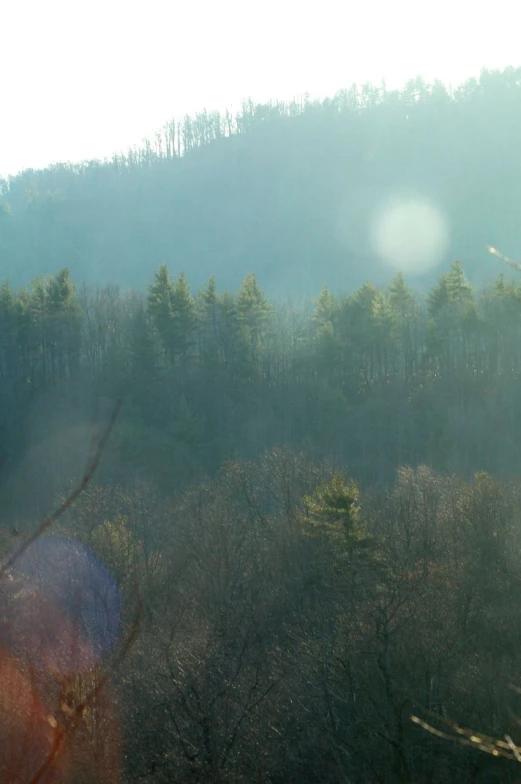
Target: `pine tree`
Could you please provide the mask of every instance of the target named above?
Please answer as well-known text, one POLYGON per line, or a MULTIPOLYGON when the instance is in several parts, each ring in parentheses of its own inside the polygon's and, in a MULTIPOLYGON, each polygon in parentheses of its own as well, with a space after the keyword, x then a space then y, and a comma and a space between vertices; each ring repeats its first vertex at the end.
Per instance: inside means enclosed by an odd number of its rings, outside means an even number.
POLYGON ((306 514, 304 520, 308 535, 324 537, 332 544, 336 553, 341 559, 346 556, 349 560, 356 552, 364 550, 372 546, 373 542, 365 527, 360 520, 360 491, 357 482, 338 472, 333 475, 331 480, 318 486, 312 496, 307 495, 303 498, 306 514))
POLYGON ((215 276, 212 275, 207 282, 203 288, 201 292, 201 299, 203 303, 205 309, 211 309, 216 306, 218 301, 218 297, 216 285, 215 276))
POLYGON ((385 293, 378 290, 373 283, 369 281, 362 286, 350 297, 344 301, 341 310, 340 321, 342 325, 342 337, 350 354, 358 360, 359 369, 357 375, 361 376, 364 384, 372 381, 386 373, 393 323, 391 310, 385 293))
POLYGON ((225 290, 222 294, 219 300, 220 343, 223 354, 223 360, 227 366, 235 366, 238 354, 239 334, 239 325, 236 301, 234 297, 229 291, 225 290))
POLYGON ((473 304, 474 300, 472 289, 467 280, 462 266, 459 261, 454 261, 451 265, 450 271, 446 276, 446 281, 449 297, 452 302, 456 302, 462 305, 466 305, 473 304))
POLYGON ((394 312, 402 318, 406 318, 411 312, 415 305, 415 299, 411 290, 405 281, 403 273, 399 272, 391 281, 388 287, 389 299, 394 312))
POLYGON ((51 312, 60 312, 66 308, 70 308, 74 305, 75 287, 70 278, 70 274, 68 268, 63 268, 53 277, 49 278, 47 294, 48 293, 49 308, 51 312))
POLYGON ((154 273, 154 283, 149 287, 148 302, 148 312, 156 328, 162 342, 166 358, 172 358, 174 348, 173 331, 172 327, 173 321, 173 307, 174 285, 168 271, 166 265, 162 265, 157 272, 154 273))
POLYGON ((323 329, 330 330, 328 325, 332 325, 339 306, 338 301, 331 293, 328 287, 324 285, 316 301, 313 317, 313 321, 317 324, 319 331, 323 329))
POLYGON ((183 273, 181 272, 173 285, 171 299, 172 323, 172 342, 174 355, 186 362, 194 344, 196 320, 195 304, 189 288, 188 283, 183 273))
POLYGON ((331 293, 328 287, 324 285, 316 301, 312 320, 316 326, 316 353, 317 363, 321 373, 333 379, 336 374, 339 365, 340 345, 338 334, 337 315, 339 311, 339 302, 331 293))
POLYGON ((49 327, 49 362, 53 374, 61 377, 67 368, 77 363, 79 355, 81 338, 81 328, 79 308, 76 299, 75 287, 70 278, 69 270, 64 268, 48 281, 47 292, 47 300, 49 327))
POLYGON ((49 277, 41 276, 31 281, 29 292, 29 307, 31 327, 30 331, 31 371, 32 383, 41 383, 45 387, 49 377, 48 369, 49 359, 48 352, 49 330, 49 300, 48 296, 49 286, 49 277))
POLYGON ((437 285, 429 292, 427 299, 428 311, 431 317, 427 325, 426 342, 427 356, 438 360, 442 365, 443 372, 453 376, 456 368, 456 363, 460 363, 462 368, 469 369, 472 336, 477 328, 477 316, 476 305, 472 289, 469 285, 460 262, 456 261, 451 266, 450 271, 439 277, 437 285))
POLYGON ((203 362, 215 365, 218 360, 219 338, 219 299, 214 276, 212 276, 198 293, 197 297, 196 308, 198 319, 199 345, 199 349, 203 362))
POLYGON ((391 281, 388 287, 388 297, 392 322, 392 334, 396 347, 396 356, 395 360, 398 372, 402 376, 410 379, 417 368, 419 337, 418 332, 419 322, 419 308, 413 293, 405 281, 403 273, 399 272, 391 281))
POLYGON ((436 318, 439 314, 443 312, 450 302, 450 295, 448 283, 446 275, 442 275, 438 280, 437 285, 429 291, 426 299, 428 312, 432 318, 436 318))
POLYGON ((271 309, 270 304, 259 286, 254 273, 250 273, 242 283, 237 296, 237 308, 238 318, 248 349, 249 360, 255 368, 258 361, 264 333, 271 309))

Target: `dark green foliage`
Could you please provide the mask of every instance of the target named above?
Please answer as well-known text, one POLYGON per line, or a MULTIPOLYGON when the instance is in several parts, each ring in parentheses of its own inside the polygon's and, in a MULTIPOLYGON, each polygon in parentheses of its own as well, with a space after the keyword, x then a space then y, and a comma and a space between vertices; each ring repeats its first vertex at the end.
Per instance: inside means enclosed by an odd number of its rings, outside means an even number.
POLYGON ((148 302, 148 312, 151 317, 162 342, 166 355, 171 356, 173 349, 173 307, 174 285, 168 272, 166 265, 162 265, 154 275, 154 284, 149 287, 148 302))
POLYGON ((334 539, 357 540, 361 539, 361 532, 357 525, 360 510, 359 503, 359 488, 356 482, 349 480, 340 473, 335 473, 329 483, 317 487, 314 496, 305 496, 304 501, 312 528, 323 530, 334 539))
POLYGON ((518 781, 506 764, 439 742, 410 721, 411 714, 449 718, 500 738, 512 731, 508 683, 519 683, 521 581, 519 518, 521 447, 521 288, 502 275, 486 286, 468 282, 484 278, 480 254, 485 242, 521 248, 521 233, 507 206, 518 203, 521 171, 514 130, 519 124, 519 71, 487 74, 454 93, 416 80, 399 93, 365 87, 318 103, 244 107, 236 117, 205 114, 169 125, 158 143, 103 164, 22 173, 3 188, 0 209, 0 264, 14 282, 0 285, 0 511, 5 522, 38 519, 83 471, 95 428, 104 424, 117 396, 125 397, 117 428, 103 456, 96 486, 89 487, 63 528, 91 542, 127 586, 137 584, 146 608, 141 636, 114 682, 125 736, 128 782, 343 782, 441 784, 450 781, 518 781), (362 228, 381 186, 436 193, 453 224, 451 252, 462 258, 421 281, 427 293, 418 293, 418 280, 382 269, 362 228), (147 293, 80 284, 88 268, 91 282, 111 279, 145 288, 147 293), (314 303, 281 303, 283 290, 315 296, 314 303), (493 185, 498 167, 507 173, 500 193, 493 185))
MULTIPOLYGON (((479 469, 511 474, 521 465, 519 404, 521 313, 517 287, 501 277, 477 294, 469 287, 460 264, 454 263, 424 299, 414 295, 400 275, 384 290, 368 282, 350 296, 334 295, 324 287, 311 310, 307 305, 299 310, 269 303, 254 275, 248 275, 236 296, 225 291, 220 295, 213 277, 194 297, 183 274, 172 280, 165 265, 158 270, 146 298, 136 293, 122 294, 115 286, 77 292, 66 270, 16 291, 6 281, 0 289, 0 392, 3 398, 3 448, 21 461, 33 432, 32 407, 43 423, 45 407, 64 405, 90 419, 96 399, 125 394, 148 435, 132 427, 135 443, 124 460, 124 472, 132 471, 131 454, 139 455, 139 443, 147 444, 147 458, 136 462, 140 472, 168 477, 173 453, 184 474, 215 469, 225 456, 255 456, 261 450, 280 443, 348 464, 357 482, 391 481, 396 465, 426 463, 440 469, 471 474, 479 469)), ((48 488, 50 500, 62 480, 57 474, 48 488)), ((48 418, 48 438, 54 438, 54 418, 48 418)), ((118 472, 116 457, 110 469, 118 472)))
MULTIPOLYGON (((0 378, 2 447, 7 457, 0 480, 0 501, 5 521, 36 518, 84 470, 94 420, 104 422, 118 393, 126 400, 99 470, 99 485, 90 488, 64 525, 107 557, 127 588, 137 585, 146 607, 141 635, 114 683, 124 722, 128 780, 213 782, 286 781, 441 782, 490 776, 488 759, 451 745, 442 748, 409 717, 448 718, 499 737, 510 729, 508 683, 518 679, 520 589, 518 508, 521 489, 511 480, 520 469, 521 308, 517 289, 501 278, 477 294, 467 284, 461 266, 455 263, 425 298, 414 296, 400 275, 384 290, 369 282, 346 297, 323 289, 312 309, 270 304, 253 275, 247 276, 237 295, 219 294, 213 278, 194 297, 184 276, 173 279, 162 266, 146 296, 111 287, 76 290, 65 270, 17 291, 6 282, 0 289, 0 378)), ((510 773, 497 761, 503 781, 510 773)))

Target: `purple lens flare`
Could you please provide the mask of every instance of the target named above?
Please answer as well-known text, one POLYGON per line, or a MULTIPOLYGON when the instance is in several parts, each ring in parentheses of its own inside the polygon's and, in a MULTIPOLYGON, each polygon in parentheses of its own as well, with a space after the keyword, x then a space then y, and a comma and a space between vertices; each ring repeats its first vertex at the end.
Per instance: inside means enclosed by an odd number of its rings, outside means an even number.
POLYGON ((79 672, 94 667, 114 646, 118 637, 121 620, 121 595, 116 582, 110 572, 88 548, 77 540, 59 536, 42 536, 31 544, 16 560, 0 583, 0 643, 9 648, 15 655, 31 664, 35 669, 63 673, 79 672))

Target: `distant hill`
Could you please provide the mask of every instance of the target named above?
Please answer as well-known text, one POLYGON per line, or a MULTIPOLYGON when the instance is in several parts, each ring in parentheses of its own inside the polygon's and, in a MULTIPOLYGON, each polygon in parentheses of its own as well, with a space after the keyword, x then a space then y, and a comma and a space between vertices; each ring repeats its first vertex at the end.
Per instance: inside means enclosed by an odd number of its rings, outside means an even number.
POLYGON ((501 71, 487 71, 451 93, 440 83, 429 85, 417 78, 399 92, 372 87, 352 88, 324 101, 266 105, 245 104, 237 116, 204 113, 167 124, 154 141, 109 161, 56 165, 40 171, 28 170, 3 183, 0 214, 0 278, 9 277, 15 286, 67 265, 75 279, 143 288, 160 264, 166 263, 174 274, 184 270, 196 287, 215 273, 223 287, 235 289, 251 270, 270 297, 315 295, 323 284, 349 292, 368 279, 385 284, 396 271, 383 264, 373 244, 371 222, 383 203, 392 196, 424 199, 439 208, 449 223, 450 239, 436 266, 417 278, 407 271, 411 284, 424 289, 455 257, 461 260, 472 282, 479 283, 497 273, 498 264, 484 251, 488 242, 514 258, 521 250, 521 68, 501 71))

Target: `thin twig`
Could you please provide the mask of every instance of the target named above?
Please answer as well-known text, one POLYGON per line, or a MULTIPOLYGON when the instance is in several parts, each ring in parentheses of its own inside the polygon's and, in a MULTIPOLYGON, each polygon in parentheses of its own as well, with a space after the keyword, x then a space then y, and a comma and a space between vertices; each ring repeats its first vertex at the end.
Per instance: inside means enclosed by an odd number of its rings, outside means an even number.
POLYGON ((138 597, 138 607, 127 639, 111 667, 103 676, 98 683, 90 692, 81 703, 77 705, 70 720, 56 735, 52 750, 28 784, 38 784, 56 760, 60 752, 65 738, 69 738, 77 729, 85 710, 91 705, 107 684, 110 676, 117 667, 121 664, 135 640, 140 628, 143 611, 143 601, 138 597))
POLYGON ((491 738, 481 733, 478 734, 464 728, 460 727, 454 723, 439 716, 436 718, 450 726, 456 736, 435 727, 414 715, 410 717, 413 722, 418 725, 431 734, 439 738, 457 743, 462 746, 479 749, 496 757, 500 757, 512 760, 518 760, 519 747, 516 747, 511 738, 506 736, 507 742, 497 739, 491 738))
POLYGON ((518 263, 512 260, 503 254, 495 248, 487 245, 488 252, 495 256, 507 264, 519 271, 521 271, 521 264, 518 263))
MULTIPOLYGON (((102 676, 99 682, 75 709, 72 717, 66 725, 57 731, 52 748, 46 759, 31 779, 27 784, 39 784, 55 762, 62 748, 64 741, 76 730, 85 711, 107 684, 111 673, 122 662, 136 637, 141 623, 143 608, 142 602, 138 594, 138 607, 133 623, 126 641, 109 670, 102 676)), ((0 579, 4 577, 7 572, 24 552, 58 520, 83 492, 92 479, 98 467, 107 442, 114 427, 124 400, 120 397, 116 402, 109 420, 98 443, 88 467, 79 484, 57 509, 40 524, 37 529, 8 559, 0 568, 0 579)))
POLYGON ((13 565, 16 561, 46 530, 50 528, 79 497, 91 481, 99 465, 103 451, 110 435, 114 427, 124 399, 119 398, 116 403, 108 423, 98 443, 97 448, 83 477, 79 484, 55 511, 42 522, 34 533, 10 556, 6 562, 0 569, 0 579, 4 577, 6 573, 13 565))

